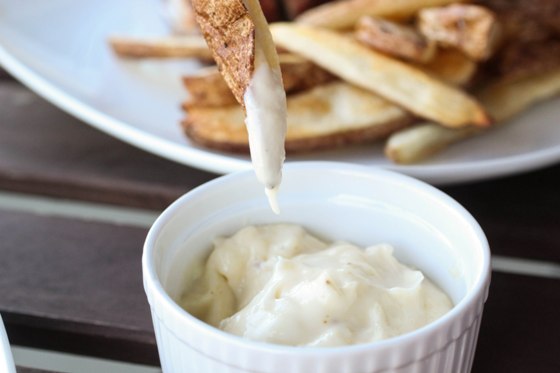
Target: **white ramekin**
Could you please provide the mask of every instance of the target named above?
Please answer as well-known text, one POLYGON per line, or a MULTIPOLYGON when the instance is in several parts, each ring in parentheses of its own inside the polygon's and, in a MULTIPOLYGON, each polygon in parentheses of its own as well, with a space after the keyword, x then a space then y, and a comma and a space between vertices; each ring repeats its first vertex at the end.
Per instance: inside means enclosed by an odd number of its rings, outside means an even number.
POLYGON ((487 241, 479 225, 467 211, 447 195, 420 181, 394 173, 355 165, 327 162, 300 162, 286 165, 279 195, 281 215, 271 213, 262 188, 251 171, 233 174, 218 178, 186 194, 164 211, 149 231, 144 248, 143 261, 144 286, 151 309, 163 372, 230 373, 244 372, 267 373, 300 373, 447 372, 458 373, 470 371, 474 354, 481 318, 490 280, 490 255, 487 241), (231 234, 243 226, 274 222, 298 223, 325 239, 350 241, 363 246, 384 242, 393 244, 397 258, 403 262, 418 267, 450 295, 455 304, 454 308, 440 319, 411 333, 376 343, 330 348, 315 348, 282 346, 250 341, 218 330, 193 317, 173 302, 180 297, 184 284, 192 273, 188 268, 208 255, 212 239, 219 235, 231 234))

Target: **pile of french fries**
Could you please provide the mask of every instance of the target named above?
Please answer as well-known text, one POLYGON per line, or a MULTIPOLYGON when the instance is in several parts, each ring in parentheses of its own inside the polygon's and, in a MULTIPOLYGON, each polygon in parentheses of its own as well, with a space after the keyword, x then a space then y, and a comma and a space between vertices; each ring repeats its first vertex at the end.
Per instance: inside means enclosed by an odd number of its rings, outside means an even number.
MULTIPOLYGON (((307 10, 291 21, 271 24, 271 30, 279 55, 288 108, 288 131, 285 145, 288 153, 315 151, 384 140, 386 156, 394 162, 405 164, 419 162, 461 140, 486 133, 497 124, 501 124, 538 102, 560 94, 560 29, 550 16, 551 11, 560 15, 560 5, 553 0, 538 0, 549 5, 546 12, 526 8, 523 1, 483 0, 472 2, 445 0, 342 0, 323 4, 307 10)), ((243 112, 215 65, 211 65, 182 78, 190 97, 181 105, 187 114, 182 124, 185 132, 192 141, 210 148, 235 152, 249 152, 243 112)), ((187 35, 171 35, 162 39, 111 38, 110 43, 117 54, 131 58, 196 58, 208 62, 211 56, 203 38, 195 31, 187 35)))

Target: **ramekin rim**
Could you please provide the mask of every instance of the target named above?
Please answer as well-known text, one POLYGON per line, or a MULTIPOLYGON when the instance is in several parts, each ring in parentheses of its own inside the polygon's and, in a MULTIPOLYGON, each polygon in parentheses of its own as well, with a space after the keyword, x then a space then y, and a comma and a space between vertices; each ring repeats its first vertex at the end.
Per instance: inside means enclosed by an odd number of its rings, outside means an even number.
MULTIPOLYGON (((386 176, 395 181, 404 181, 406 186, 430 195, 459 213, 473 231, 482 252, 482 269, 471 289, 448 313, 428 324, 416 330, 388 339, 367 343, 333 347, 290 346, 249 340, 245 338, 228 333, 207 324, 191 315, 183 309, 167 294, 157 276, 154 266, 154 259, 149 264, 148 259, 153 259, 156 238, 163 227, 188 200, 195 198, 206 190, 220 184, 247 177, 252 174, 252 170, 241 171, 221 176, 195 188, 180 197, 166 208, 156 220, 148 232, 143 251, 142 262, 145 291, 149 301, 154 297, 159 298, 158 305, 163 305, 177 317, 186 320, 194 327, 205 333, 210 333, 215 337, 228 344, 248 348, 257 353, 294 354, 300 356, 310 356, 328 354, 357 354, 374 349, 390 348, 395 345, 405 343, 411 343, 417 339, 423 339, 436 332, 443 327, 449 328, 454 319, 466 314, 479 302, 485 302, 483 298, 489 287, 491 270, 490 263, 490 250, 488 241, 482 229, 476 220, 463 206, 450 196, 435 187, 415 178, 381 168, 371 167, 342 162, 322 161, 298 161, 285 164, 285 170, 311 167, 315 168, 325 168, 332 172, 347 172, 351 171, 372 176, 386 176)), ((151 303, 152 311, 156 311, 151 303)), ((473 319, 480 315, 476 314, 473 319)))

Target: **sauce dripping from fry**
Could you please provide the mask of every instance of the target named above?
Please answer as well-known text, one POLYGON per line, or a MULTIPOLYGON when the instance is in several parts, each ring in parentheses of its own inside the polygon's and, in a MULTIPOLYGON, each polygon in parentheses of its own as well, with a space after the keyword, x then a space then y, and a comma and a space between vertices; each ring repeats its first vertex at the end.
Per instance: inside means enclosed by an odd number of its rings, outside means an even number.
POLYGON ((255 22, 255 50, 254 71, 250 82, 243 96, 246 110, 246 124, 249 136, 249 144, 252 162, 257 178, 264 185, 271 209, 278 215, 280 211, 277 200, 277 193, 282 179, 282 168, 285 157, 284 143, 287 127, 287 121, 286 96, 282 81, 282 77, 276 50, 265 19, 258 1, 252 0, 243 0, 252 20, 255 22))

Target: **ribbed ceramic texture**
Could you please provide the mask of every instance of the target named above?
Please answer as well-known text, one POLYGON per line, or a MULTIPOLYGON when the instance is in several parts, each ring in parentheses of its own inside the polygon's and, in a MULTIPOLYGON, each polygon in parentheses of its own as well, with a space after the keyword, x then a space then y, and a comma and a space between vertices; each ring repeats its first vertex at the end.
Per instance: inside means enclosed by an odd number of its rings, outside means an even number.
POLYGON ((168 373, 190 372, 197 373, 367 373, 393 372, 398 373, 466 373, 470 372, 475 351, 485 297, 483 293, 475 304, 451 323, 427 335, 409 342, 405 346, 396 344, 391 348, 376 351, 372 350, 356 353, 325 355, 293 355, 248 349, 241 349, 234 345, 215 343, 201 335, 187 334, 178 335, 171 319, 163 323, 161 316, 165 317, 166 312, 159 309, 157 304, 152 310, 153 319, 163 372, 168 373))
POLYGON ((232 175, 216 180, 186 195, 168 208, 154 224, 147 237, 143 258, 144 286, 151 309, 162 366, 165 373, 425 373, 467 373, 471 370, 484 303, 487 297, 490 280, 490 262, 487 240, 472 216, 448 196, 425 184, 401 175, 349 165, 316 162, 289 166, 284 169, 285 178, 280 195, 283 212, 281 216, 272 214, 252 173, 232 175), (336 237, 348 236, 366 243, 373 237, 399 245, 402 255, 439 280, 455 303, 455 307, 439 319, 419 329, 401 336, 369 344, 326 348, 290 347, 254 342, 222 332, 192 317, 172 300, 179 297, 184 283, 181 274, 188 273, 185 266, 209 248, 211 238, 227 231, 234 231, 247 224, 259 224, 284 220, 307 226, 311 231, 326 232, 336 237))

